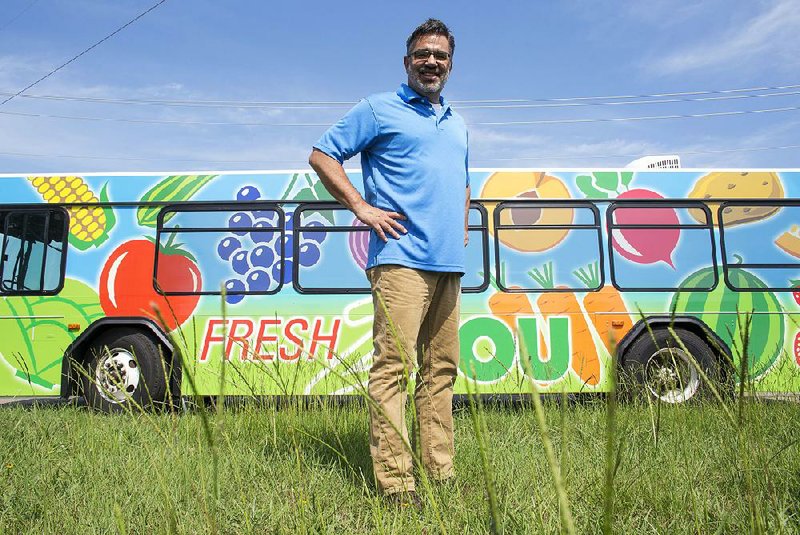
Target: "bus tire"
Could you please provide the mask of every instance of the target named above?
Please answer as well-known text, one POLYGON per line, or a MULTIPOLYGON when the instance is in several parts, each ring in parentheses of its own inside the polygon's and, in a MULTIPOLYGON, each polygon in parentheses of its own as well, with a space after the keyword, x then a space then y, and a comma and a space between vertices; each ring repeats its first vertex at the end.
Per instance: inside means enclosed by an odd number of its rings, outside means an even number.
POLYGON ((715 383, 715 388, 720 384, 719 363, 714 353, 707 343, 695 333, 681 328, 674 328, 674 337, 668 328, 658 327, 642 333, 623 354, 623 366, 619 384, 627 399, 645 396, 667 403, 678 404, 706 397, 711 391, 706 380, 697 368, 699 366, 707 378, 715 383), (681 340, 682 345, 677 342, 675 336, 681 340))
POLYGON ((164 406, 167 401, 169 371, 163 357, 164 353, 163 348, 152 336, 139 329, 124 327, 105 331, 92 341, 86 353, 86 369, 82 379, 83 393, 88 406, 102 412, 114 412, 124 410, 139 410, 164 406))

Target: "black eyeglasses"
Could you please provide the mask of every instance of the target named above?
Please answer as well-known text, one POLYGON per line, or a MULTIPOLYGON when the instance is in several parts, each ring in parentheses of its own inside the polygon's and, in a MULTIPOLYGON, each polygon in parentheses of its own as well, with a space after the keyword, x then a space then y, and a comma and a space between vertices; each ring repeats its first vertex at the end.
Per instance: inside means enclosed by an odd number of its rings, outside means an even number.
POLYGON ((438 50, 420 49, 412 52, 408 55, 416 61, 420 61, 427 60, 432 54, 436 61, 444 62, 450 59, 451 55, 450 53, 438 50))

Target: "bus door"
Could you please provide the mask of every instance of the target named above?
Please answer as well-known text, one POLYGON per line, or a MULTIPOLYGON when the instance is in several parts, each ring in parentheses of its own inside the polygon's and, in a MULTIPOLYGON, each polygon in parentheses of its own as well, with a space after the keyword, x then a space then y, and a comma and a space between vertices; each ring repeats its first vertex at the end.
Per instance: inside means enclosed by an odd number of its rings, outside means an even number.
POLYGON ((68 331, 66 315, 69 308, 60 305, 57 299, 46 297, 57 293, 63 288, 67 241, 68 219, 66 209, 54 207, 40 208, 16 207, 0 207, 0 348, 0 379, 2 391, 14 395, 57 395, 60 381, 61 361, 65 347, 62 335, 68 331))

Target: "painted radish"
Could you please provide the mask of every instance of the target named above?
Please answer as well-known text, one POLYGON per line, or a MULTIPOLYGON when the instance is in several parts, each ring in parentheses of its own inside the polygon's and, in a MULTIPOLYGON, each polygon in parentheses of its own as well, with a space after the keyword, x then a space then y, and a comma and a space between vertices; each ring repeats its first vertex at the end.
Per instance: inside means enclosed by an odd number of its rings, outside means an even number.
MULTIPOLYGON (((353 258, 356 263, 361 269, 365 269, 368 260, 369 232, 361 231, 351 231, 348 236, 348 244, 353 258)), ((350 225, 360 227, 366 227, 366 225, 356 218, 350 225)))
MULTIPOLYGON (((657 229, 628 229, 615 229, 612 234, 613 247, 623 257, 633 262, 641 264, 651 264, 662 261, 674 269, 674 265, 671 256, 677 246, 680 236, 680 229, 675 228, 657 229)), ((610 171, 600 171, 576 177, 576 187, 590 199, 663 199, 662 195, 654 191, 640 188, 629 188, 635 173, 631 171, 618 172, 610 171)), ((639 208, 620 206, 614 213, 615 223, 632 225, 641 224, 670 225, 679 224, 679 219, 674 209, 654 206, 639 208)))
MULTIPOLYGON (((613 246, 618 253, 630 261, 641 264, 651 264, 662 261, 675 268, 671 256, 677 246, 680 236, 680 229, 675 228, 657 229, 629 229, 614 229, 612 236, 613 246)), ((617 224, 629 225, 644 224, 673 225, 679 224, 679 219, 674 209, 670 208, 649 207, 637 208, 621 206, 614 211, 614 217, 617 224)), ((617 199, 659 199, 663 198, 659 193, 645 189, 631 189, 618 195, 617 199)))

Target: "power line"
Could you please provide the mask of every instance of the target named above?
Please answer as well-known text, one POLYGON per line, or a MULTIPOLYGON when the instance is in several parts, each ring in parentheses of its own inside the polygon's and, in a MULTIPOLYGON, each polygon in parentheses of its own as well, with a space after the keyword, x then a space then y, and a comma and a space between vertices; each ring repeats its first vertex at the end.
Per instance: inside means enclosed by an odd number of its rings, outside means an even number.
POLYGON ((18 112, 0 111, 0 115, 4 115, 37 118, 43 118, 103 122, 117 122, 139 124, 177 125, 194 126, 242 126, 246 127, 263 126, 288 127, 323 127, 330 126, 331 123, 276 123, 254 122, 207 121, 178 120, 154 119, 136 119, 66 115, 22 112, 18 112))
POLYGON ((596 106, 609 106, 632 105, 678 103, 689 102, 701 102, 735 100, 754 98, 783 97, 788 96, 799 95, 800 91, 784 91, 786 92, 770 93, 744 94, 694 98, 664 98, 648 100, 629 100, 605 102, 589 102, 585 101, 577 102, 549 103, 521 104, 496 104, 474 105, 458 106, 458 109, 511 109, 534 108, 552 108, 573 107, 596 106))
POLYGON ((0 103, 1 106, 28 90, 78 59, 104 42, 134 23, 164 3, 167 0, 159 0, 158 2, 117 29, 81 52, 29 85, 17 92, 9 96, 0 103))
MULTIPOLYGON (((787 90, 800 90, 800 84, 787 85, 730 89, 681 92, 666 92, 650 94, 528 99, 500 99, 452 100, 451 103, 462 108, 499 107, 548 107, 635 104, 725 100, 797 95, 800 91, 785 92, 787 90), (742 95, 738 93, 752 93, 758 91, 784 91, 784 92, 742 95), (589 101, 607 101, 620 100, 622 102, 591 102, 589 101), (655 100, 624 100, 626 99, 657 99, 655 100), (722 95, 714 97, 703 97, 708 95, 722 95)), ((179 100, 89 97, 62 95, 19 95, 0 91, 0 95, 14 95, 29 99, 85 102, 89 103, 146 105, 223 108, 265 108, 310 109, 339 108, 353 106, 356 101, 247 101, 183 99, 179 100)))
MULTIPOLYGON (((482 121, 468 122, 466 126, 521 126, 610 122, 626 122, 677 119, 721 117, 754 114, 779 113, 800 110, 800 106, 748 110, 739 110, 691 114, 680 114, 626 117, 561 119, 521 121, 498 121, 486 122, 482 121)), ((36 113, 0 111, 0 115, 36 118, 43 118, 103 122, 117 122, 139 124, 177 125, 188 126, 226 126, 255 127, 328 127, 331 123, 275 122, 251 122, 207 121, 152 119, 134 119, 36 113)))
POLYGON ((90 160, 109 160, 132 161, 172 162, 223 163, 242 163, 247 164, 270 163, 281 163, 305 161, 307 157, 291 159, 248 160, 213 160, 195 159, 173 158, 124 157, 120 156, 102 156, 80 155, 52 155, 32 153, 16 152, 0 152, 0 155, 9 156, 21 156, 35 158, 83 159, 90 160))
MULTIPOLYGON (((783 91, 771 93, 741 94, 692 98, 665 98, 646 100, 628 100, 605 102, 591 102, 587 101, 571 102, 517 103, 467 104, 457 106, 458 110, 469 109, 521 109, 605 106, 637 105, 737 100, 755 98, 783 97, 800 95, 800 91, 783 91)), ((353 103, 314 104, 310 105, 290 104, 242 103, 238 104, 224 103, 188 102, 165 102, 99 98, 95 97, 73 97, 49 95, 34 96, 30 95, 21 95, 22 98, 57 101, 80 102, 118 105, 123 104, 158 106, 203 108, 270 109, 301 110, 338 109, 350 107, 353 103)))
POLYGON ((516 126, 533 125, 556 124, 573 124, 603 122, 620 122, 695 118, 704 118, 730 116, 751 114, 774 113, 800 110, 800 106, 752 110, 741 110, 722 112, 715 112, 695 114, 679 114, 655 116, 624 117, 614 118, 563 119, 559 120, 512 121, 498 122, 481 122, 471 123, 471 125, 490 126, 516 126))
POLYGON ((4 31, 8 27, 20 18, 36 4, 39 0, 31 0, 28 5, 24 8, 15 16, 10 20, 2 26, 0 28, 0 32, 4 31))
MULTIPOLYGON (((46 158, 124 161, 171 162, 245 164, 286 163, 305 162, 307 157, 291 159, 234 160, 216 160, 173 158, 123 157, 80 155, 54 155, 19 152, 0 152, 4 156, 20 156, 34 158, 46 158)), ((573 154, 538 156, 525 156, 509 158, 474 158, 473 161, 508 161, 531 160, 562 159, 570 158, 579 159, 630 158, 645 156, 645 154, 637 153, 623 154, 587 155, 573 154)), ((665 150, 660 152, 684 155, 718 154, 725 153, 750 152, 795 149, 800 149, 800 145, 782 145, 784 146, 746 147, 731 149, 721 149, 690 151, 676 150, 665 150)))
MULTIPOLYGON (((627 154, 605 155, 586 155, 572 154, 570 155, 542 156, 528 156, 509 158, 474 158, 474 161, 506 161, 529 160, 543 160, 551 158, 571 158, 578 159, 585 158, 589 159, 608 158, 635 158, 645 156, 647 154, 627 154)), ((684 151, 680 150, 676 151, 668 150, 658 152, 683 155, 721 154, 724 153, 749 152, 794 149, 800 149, 800 145, 785 145, 783 146, 757 147, 746 147, 734 149, 724 149, 693 151, 684 151)))

